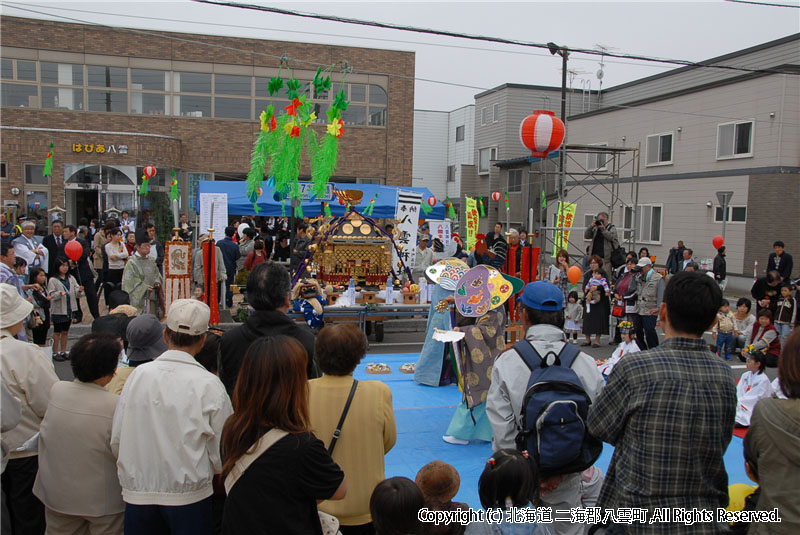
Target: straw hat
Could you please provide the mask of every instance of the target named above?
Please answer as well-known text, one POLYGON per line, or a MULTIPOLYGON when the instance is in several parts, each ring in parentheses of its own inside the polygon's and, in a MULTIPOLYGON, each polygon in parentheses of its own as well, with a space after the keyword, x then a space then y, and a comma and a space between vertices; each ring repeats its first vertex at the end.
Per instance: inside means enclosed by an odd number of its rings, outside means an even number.
POLYGON ((452 466, 439 460, 435 460, 422 467, 417 474, 415 482, 422 492, 426 500, 436 501, 444 503, 451 501, 458 492, 460 485, 460 477, 457 470, 452 466))
POLYGON ((0 328, 4 329, 13 326, 28 317, 33 309, 33 305, 21 297, 15 287, 8 284, 0 284, 0 328))

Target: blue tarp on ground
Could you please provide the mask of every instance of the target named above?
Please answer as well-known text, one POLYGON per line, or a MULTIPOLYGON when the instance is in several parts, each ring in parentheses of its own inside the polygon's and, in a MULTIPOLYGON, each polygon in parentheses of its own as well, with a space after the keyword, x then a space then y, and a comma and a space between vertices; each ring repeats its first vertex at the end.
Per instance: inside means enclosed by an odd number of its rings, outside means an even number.
MULTIPOLYGON (((228 197, 228 214, 241 216, 245 215, 256 216, 282 216, 282 203, 273 198, 274 190, 265 183, 262 187, 263 192, 257 202, 260 210, 257 214, 246 194, 246 181, 198 181, 195 211, 199 213, 200 207, 200 193, 226 193, 228 197)), ((330 183, 330 185, 340 190, 351 189, 360 190, 364 194, 360 203, 356 207, 359 212, 365 210, 371 199, 377 194, 375 205, 371 217, 378 218, 395 217, 398 191, 413 191, 421 194, 424 201, 433 194, 425 187, 401 187, 370 184, 330 183)), ((321 201, 329 202, 332 215, 344 215, 346 207, 339 204, 337 199, 331 194, 332 188, 328 187, 328 196, 322 199, 306 200, 312 197, 310 190, 313 184, 309 182, 301 182, 301 187, 304 191, 304 201, 301 206, 306 217, 315 217, 323 212, 321 201)), ((439 201, 429 214, 419 216, 433 220, 445 220, 445 205, 439 201)), ((290 203, 286 200, 286 214, 290 213, 290 203)))

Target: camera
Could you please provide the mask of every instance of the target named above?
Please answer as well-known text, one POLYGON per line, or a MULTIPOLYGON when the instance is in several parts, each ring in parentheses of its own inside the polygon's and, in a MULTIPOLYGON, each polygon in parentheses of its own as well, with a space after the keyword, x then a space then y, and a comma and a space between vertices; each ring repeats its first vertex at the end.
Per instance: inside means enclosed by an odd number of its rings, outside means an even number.
POLYGON ((601 226, 602 224, 602 220, 598 219, 597 218, 594 222, 594 225, 597 226, 601 226))
POLYGON ((637 265, 630 269, 634 273, 638 273, 642 272, 642 267, 637 265))

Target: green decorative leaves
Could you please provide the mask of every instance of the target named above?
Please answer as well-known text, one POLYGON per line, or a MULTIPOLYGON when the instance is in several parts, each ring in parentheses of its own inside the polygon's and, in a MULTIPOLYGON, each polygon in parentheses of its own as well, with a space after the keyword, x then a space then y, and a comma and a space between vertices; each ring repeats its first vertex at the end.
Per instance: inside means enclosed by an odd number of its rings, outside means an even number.
POLYGON ((268 91, 270 96, 274 96, 284 87, 284 83, 282 79, 278 76, 270 78, 268 86, 268 91))
POLYGON ((322 69, 323 68, 319 67, 316 73, 314 78, 313 83, 314 88, 317 95, 331 88, 331 80, 329 76, 322 78, 322 69))
POLYGON ((299 98, 299 90, 302 85, 300 81, 294 78, 289 80, 286 84, 287 90, 287 95, 288 99, 293 100, 291 99, 299 98))
POLYGON ((333 102, 332 107, 338 110, 345 111, 350 103, 347 100, 345 91, 341 90, 335 97, 333 102))

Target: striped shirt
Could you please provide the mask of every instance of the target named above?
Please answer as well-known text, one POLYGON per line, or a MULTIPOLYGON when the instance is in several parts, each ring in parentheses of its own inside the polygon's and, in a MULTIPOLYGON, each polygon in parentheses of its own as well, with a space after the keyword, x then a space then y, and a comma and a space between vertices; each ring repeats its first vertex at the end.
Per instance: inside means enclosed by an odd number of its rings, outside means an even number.
MULTIPOLYGON (((670 338, 654 349, 629 355, 617 364, 605 387, 590 411, 587 424, 590 432, 616 448, 597 505, 606 508, 646 508, 650 519, 656 508, 714 509, 728 506, 728 477, 722 458, 732 437, 737 402, 734 376, 729 366, 713 356, 702 339, 670 338)), ((648 533, 727 533, 727 528, 714 522, 688 525, 665 522, 646 525, 637 523, 627 529, 630 533, 646 529, 648 533)))

